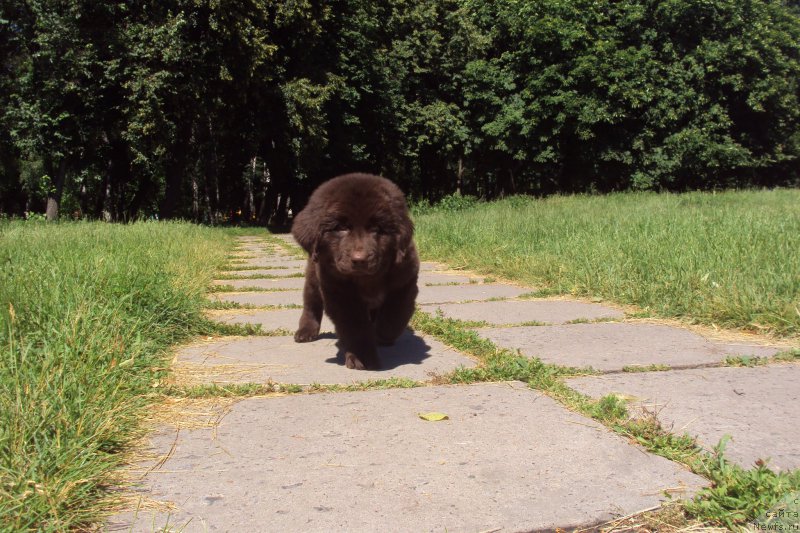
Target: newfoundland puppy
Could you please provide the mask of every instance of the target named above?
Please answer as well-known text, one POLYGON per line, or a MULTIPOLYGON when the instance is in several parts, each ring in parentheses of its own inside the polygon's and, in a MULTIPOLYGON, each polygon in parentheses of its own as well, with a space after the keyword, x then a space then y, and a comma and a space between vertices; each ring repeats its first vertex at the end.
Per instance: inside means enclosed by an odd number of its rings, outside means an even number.
POLYGON ((379 369, 377 345, 391 345, 405 329, 414 311, 419 267, 419 259, 412 239, 413 228, 403 192, 390 181, 375 175, 355 173, 336 177, 324 183, 313 192, 307 205, 294 219, 292 233, 297 241, 308 253, 303 310, 295 337, 296 342, 310 342, 318 337, 323 309, 334 323, 337 335, 345 352, 345 365, 352 369, 379 369))

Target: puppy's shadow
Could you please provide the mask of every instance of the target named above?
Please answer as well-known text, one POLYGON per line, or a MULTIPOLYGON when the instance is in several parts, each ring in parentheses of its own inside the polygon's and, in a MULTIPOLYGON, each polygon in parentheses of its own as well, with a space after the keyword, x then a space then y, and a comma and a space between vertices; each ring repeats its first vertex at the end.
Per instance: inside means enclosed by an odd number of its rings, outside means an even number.
MULTIPOLYGON (((406 330, 397 340, 394 345, 386 347, 380 346, 378 350, 381 367, 379 371, 388 371, 404 365, 420 364, 430 356, 430 346, 425 343, 425 341, 410 330, 406 330)), ((345 353, 341 345, 341 341, 336 343, 338 350, 336 357, 326 359, 326 363, 345 365, 345 353)), ((335 338, 335 335, 329 334, 324 334, 319 337, 331 338, 335 338)))

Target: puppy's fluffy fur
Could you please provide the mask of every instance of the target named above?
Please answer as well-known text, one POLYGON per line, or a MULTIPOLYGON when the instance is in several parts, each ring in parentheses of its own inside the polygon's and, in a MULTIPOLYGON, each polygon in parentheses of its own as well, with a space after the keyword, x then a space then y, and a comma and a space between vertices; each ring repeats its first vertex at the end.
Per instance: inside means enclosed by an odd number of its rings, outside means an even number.
POLYGON ((307 205, 294 219, 292 233, 299 244, 309 253, 304 291, 304 308, 295 337, 296 342, 308 342, 318 337, 323 308, 333 322, 345 353, 346 367, 358 369, 376 369, 380 367, 377 351, 377 344, 391 345, 404 330, 413 312, 418 289, 419 260, 413 240, 413 224, 410 218, 404 195, 396 185, 384 178, 368 174, 347 174, 327 181, 313 192, 307 205))

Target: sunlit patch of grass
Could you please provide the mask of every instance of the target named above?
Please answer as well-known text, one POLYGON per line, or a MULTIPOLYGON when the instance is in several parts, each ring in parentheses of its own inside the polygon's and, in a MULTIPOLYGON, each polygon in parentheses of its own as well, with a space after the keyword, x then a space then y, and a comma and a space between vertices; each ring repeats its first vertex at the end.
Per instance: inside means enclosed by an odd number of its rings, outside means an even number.
POLYGON ((206 320, 202 315, 205 291, 218 267, 224 263, 224 250, 231 242, 219 231, 183 223, 139 223, 122 225, 79 223, 44 224, 0 221, 0 436, 0 529, 9 531, 82 529, 99 517, 121 458, 119 452, 141 434, 141 417, 152 400, 152 384, 165 377, 166 354, 171 346, 203 331, 206 320))
POLYGON ((624 193, 601 196, 557 196, 541 199, 516 197, 491 203, 479 203, 457 212, 426 210, 415 216, 417 242, 424 259, 446 261, 498 277, 543 287, 524 297, 541 297, 563 294, 600 298, 638 306, 653 316, 686 318, 702 323, 794 337, 800 333, 800 190, 773 190, 675 194, 624 193))

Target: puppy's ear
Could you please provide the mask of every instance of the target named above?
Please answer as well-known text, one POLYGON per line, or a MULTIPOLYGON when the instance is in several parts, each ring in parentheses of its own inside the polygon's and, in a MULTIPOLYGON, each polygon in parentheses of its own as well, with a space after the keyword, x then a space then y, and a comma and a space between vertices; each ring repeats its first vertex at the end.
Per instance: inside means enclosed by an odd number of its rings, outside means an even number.
POLYGON ((407 212, 406 212, 401 215, 397 221, 396 246, 396 263, 400 263, 403 261, 408 250, 411 245, 412 241, 414 226, 407 212))
POLYGON ((320 236, 320 226, 317 211, 312 205, 309 205, 296 215, 293 222, 291 232, 298 243, 315 261, 317 244, 320 236))

